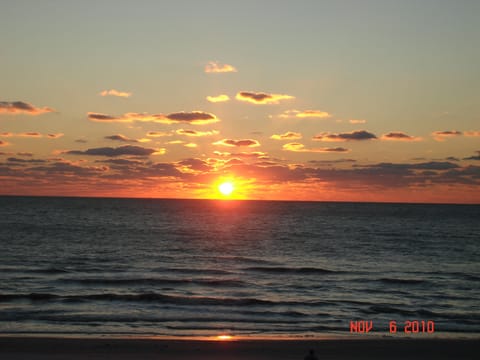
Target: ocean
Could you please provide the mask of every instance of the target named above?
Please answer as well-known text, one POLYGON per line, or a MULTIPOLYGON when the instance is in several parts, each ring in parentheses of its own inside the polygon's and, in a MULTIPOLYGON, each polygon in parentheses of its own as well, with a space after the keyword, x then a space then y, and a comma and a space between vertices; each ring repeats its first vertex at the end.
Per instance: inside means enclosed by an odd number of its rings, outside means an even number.
POLYGON ((447 337, 459 338, 480 335, 480 205, 446 205, 256 201, 28 197, 0 197, 0 334, 136 336, 214 337, 220 334, 243 337, 285 337, 306 338, 328 336, 364 336, 362 329, 372 336, 447 337))

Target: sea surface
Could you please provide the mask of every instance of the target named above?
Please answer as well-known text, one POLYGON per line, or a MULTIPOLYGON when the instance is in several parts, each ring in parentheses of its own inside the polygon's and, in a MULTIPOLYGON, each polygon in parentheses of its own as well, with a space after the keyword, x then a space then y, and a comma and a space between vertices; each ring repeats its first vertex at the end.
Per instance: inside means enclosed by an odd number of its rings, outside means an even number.
POLYGON ((257 337, 316 337, 326 335, 350 335, 350 321, 372 321, 372 333, 379 336, 450 337, 480 336, 480 205, 445 205, 247 201, 15 197, 0 197, 0 334, 66 334, 120 336, 127 335, 142 336, 207 337, 222 334, 257 337), (405 321, 418 321, 419 333, 405 334, 405 321), (396 321, 397 333, 390 334, 390 321, 396 321), (420 325, 434 322, 434 332, 420 325))

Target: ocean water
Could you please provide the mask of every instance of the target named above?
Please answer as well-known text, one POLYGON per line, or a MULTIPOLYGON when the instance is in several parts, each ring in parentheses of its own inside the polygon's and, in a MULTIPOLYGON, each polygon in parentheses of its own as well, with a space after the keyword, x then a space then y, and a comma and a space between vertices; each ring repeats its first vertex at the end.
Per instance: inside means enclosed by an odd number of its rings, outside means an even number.
POLYGON ((459 337, 480 335, 480 205, 438 205, 190 200, 0 197, 0 334, 79 334, 165 336, 215 336, 219 334, 260 337, 278 336, 309 337, 328 335, 350 335, 350 322, 360 320, 372 321, 373 328, 370 333, 383 336, 404 336, 406 321, 434 322, 434 334, 422 328, 409 336, 443 336, 459 337), (396 335, 389 332, 391 320, 399 326, 396 335))

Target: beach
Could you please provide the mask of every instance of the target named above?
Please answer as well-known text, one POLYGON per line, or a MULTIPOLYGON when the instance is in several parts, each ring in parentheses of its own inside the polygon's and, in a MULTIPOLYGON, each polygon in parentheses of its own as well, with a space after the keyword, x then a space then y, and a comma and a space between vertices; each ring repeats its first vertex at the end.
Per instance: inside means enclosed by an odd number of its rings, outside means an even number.
POLYGON ((46 359, 116 359, 120 360, 135 359, 170 359, 174 360, 193 359, 229 360, 258 359, 303 359, 312 348, 318 359, 430 359, 472 359, 473 354, 479 354, 480 344, 475 340, 426 340, 406 339, 326 340, 258 340, 224 341, 170 340, 144 339, 66 338, 3 337, 0 340, 0 359, 6 360, 29 359, 33 360, 46 359))

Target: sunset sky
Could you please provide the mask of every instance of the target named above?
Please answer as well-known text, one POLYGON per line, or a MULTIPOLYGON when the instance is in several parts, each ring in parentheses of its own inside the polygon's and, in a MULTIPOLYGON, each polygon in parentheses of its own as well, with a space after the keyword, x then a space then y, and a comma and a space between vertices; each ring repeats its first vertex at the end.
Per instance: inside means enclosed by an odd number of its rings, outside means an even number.
POLYGON ((480 2, 475 0, 335 1, 42 1, 2 0, 0 23, 1 44, 0 59, 0 194, 194 198, 218 198, 218 185, 227 180, 235 184, 234 198, 345 201, 388 201, 480 203, 480 21, 480 2))

